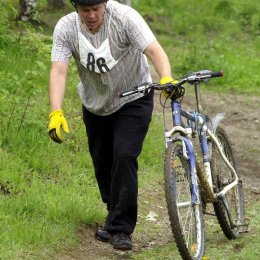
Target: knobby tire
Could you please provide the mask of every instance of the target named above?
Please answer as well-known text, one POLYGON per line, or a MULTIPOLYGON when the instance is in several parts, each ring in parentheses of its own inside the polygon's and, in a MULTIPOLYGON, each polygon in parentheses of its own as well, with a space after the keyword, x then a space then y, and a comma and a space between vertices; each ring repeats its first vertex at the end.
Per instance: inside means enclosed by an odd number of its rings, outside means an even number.
POLYGON ((183 155, 183 147, 181 142, 174 142, 169 145, 165 152, 164 171, 165 192, 168 211, 173 235, 174 235, 175 241, 182 258, 186 260, 201 259, 204 252, 204 228, 202 208, 201 203, 181 208, 177 207, 177 203, 191 201, 191 174, 188 160, 183 155))
MULTIPOLYGON (((232 227, 228 217, 227 211, 222 201, 218 200, 217 202, 213 203, 214 208, 218 221, 223 232, 228 239, 234 239, 238 237, 242 228, 244 217, 244 200, 242 188, 242 181, 240 180, 238 184, 226 193, 225 197, 227 201, 228 207, 231 213, 231 217, 234 224, 232 227)), ((227 166, 223 160, 216 146, 213 143, 212 148, 212 155, 210 163, 211 164, 212 178, 215 192, 219 192, 225 186, 233 181, 234 177, 232 172, 227 166)), ((218 127, 215 133, 221 144, 223 148, 225 154, 232 165, 238 174, 236 160, 232 148, 231 143, 225 131, 220 127, 218 127)))

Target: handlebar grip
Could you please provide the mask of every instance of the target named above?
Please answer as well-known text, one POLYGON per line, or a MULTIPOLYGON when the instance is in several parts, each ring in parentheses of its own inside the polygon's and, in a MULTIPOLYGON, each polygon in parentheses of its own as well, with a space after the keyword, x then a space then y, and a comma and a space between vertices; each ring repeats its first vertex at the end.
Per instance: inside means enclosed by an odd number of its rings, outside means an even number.
POLYGON ((215 72, 211 72, 211 74, 210 72, 211 78, 217 77, 221 77, 225 74, 224 73, 223 71, 219 71, 215 72))

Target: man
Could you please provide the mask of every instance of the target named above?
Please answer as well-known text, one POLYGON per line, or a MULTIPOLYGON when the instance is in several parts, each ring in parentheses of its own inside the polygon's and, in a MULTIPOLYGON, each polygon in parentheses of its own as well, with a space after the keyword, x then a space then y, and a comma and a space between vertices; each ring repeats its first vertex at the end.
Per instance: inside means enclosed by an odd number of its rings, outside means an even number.
POLYGON ((86 127, 89 149, 93 162, 96 177, 103 202, 107 204, 108 214, 103 229, 98 229, 95 235, 98 240, 111 243, 115 249, 128 250, 132 249, 131 235, 136 225, 137 217, 137 195, 138 191, 137 176, 138 165, 137 159, 141 151, 143 142, 150 122, 153 106, 153 92, 146 94, 138 94, 122 98, 118 98, 118 93, 129 90, 138 85, 151 81, 146 56, 151 60, 161 79, 161 83, 166 83, 172 81, 170 64, 167 56, 151 31, 141 16, 130 7, 111 0, 70 0, 77 11, 63 17, 56 25, 53 36, 52 63, 50 75, 50 102, 51 110, 48 130, 51 138, 58 143, 63 142, 61 129, 68 133, 69 129, 62 110, 62 105, 65 92, 69 59, 73 56, 77 67, 80 79, 78 90, 83 106, 83 120, 86 127))

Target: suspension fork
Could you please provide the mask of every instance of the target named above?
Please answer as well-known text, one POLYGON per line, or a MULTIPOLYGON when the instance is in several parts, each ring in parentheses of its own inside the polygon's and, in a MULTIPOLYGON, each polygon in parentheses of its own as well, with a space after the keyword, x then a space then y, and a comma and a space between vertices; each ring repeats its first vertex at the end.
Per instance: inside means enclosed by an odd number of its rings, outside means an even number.
POLYGON ((207 133, 206 129, 203 125, 200 130, 199 138, 200 142, 203 159, 203 163, 207 180, 211 191, 213 195, 213 187, 211 170, 210 163, 209 149, 207 139, 206 133, 207 133))
MULTIPOLYGON (((196 161, 193 146, 191 141, 187 138, 182 136, 173 137, 172 142, 179 141, 181 141, 183 145, 183 156, 188 160, 189 164, 191 179, 191 192, 192 196, 191 201, 193 205, 201 203, 200 202, 199 189, 197 177, 196 166, 196 161)), ((181 103, 177 100, 173 100, 171 103, 172 110, 172 114, 173 126, 175 127, 179 127, 182 125, 181 114, 181 103)))
MULTIPOLYGON (((191 195, 192 193, 191 201, 192 205, 199 204, 200 204, 199 188, 198 183, 197 173, 196 166, 196 162, 195 155, 192 143, 188 138, 180 136, 176 137, 175 136, 172 140, 173 143, 179 141, 183 142, 182 143, 183 149, 183 157, 188 160, 190 172, 191 182, 191 195)), ((182 206, 180 205, 179 205, 180 207, 182 206)), ((181 205, 184 206, 186 205, 181 205)))

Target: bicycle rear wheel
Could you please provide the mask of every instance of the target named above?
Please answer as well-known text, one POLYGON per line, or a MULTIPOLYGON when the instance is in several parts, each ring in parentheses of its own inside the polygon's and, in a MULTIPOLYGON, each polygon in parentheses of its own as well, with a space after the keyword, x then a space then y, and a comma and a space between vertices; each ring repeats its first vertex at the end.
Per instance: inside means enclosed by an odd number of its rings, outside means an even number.
MULTIPOLYGON (((223 201, 219 200, 213 204, 216 215, 223 232, 228 239, 236 239, 241 232, 243 224, 244 218, 244 199, 242 189, 242 181, 240 180, 238 184, 226 193, 224 198, 226 201, 227 209, 224 204, 223 201)), ((210 163, 211 164, 212 176, 214 188, 216 193, 223 189, 227 185, 234 181, 235 178, 232 172, 225 163, 222 158, 219 152, 217 147, 213 143, 212 150, 212 155, 210 163)), ((236 162, 230 141, 225 131, 219 126, 216 130, 216 135, 221 144, 225 154, 227 158, 238 174, 236 162)))
MULTIPOLYGON (((179 251, 183 259, 201 259, 204 252, 204 229, 202 209, 201 204, 193 204, 191 199, 192 197, 192 188, 189 162, 183 155, 183 144, 180 142, 174 142, 166 149, 164 165, 164 172, 165 190, 167 206, 173 235, 179 251)), ((199 190, 198 195, 199 197, 199 190)))

